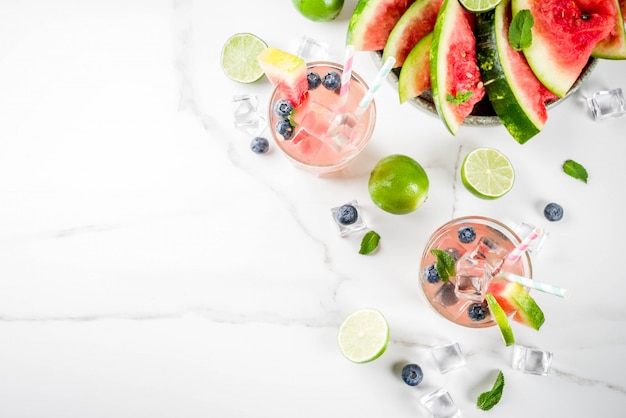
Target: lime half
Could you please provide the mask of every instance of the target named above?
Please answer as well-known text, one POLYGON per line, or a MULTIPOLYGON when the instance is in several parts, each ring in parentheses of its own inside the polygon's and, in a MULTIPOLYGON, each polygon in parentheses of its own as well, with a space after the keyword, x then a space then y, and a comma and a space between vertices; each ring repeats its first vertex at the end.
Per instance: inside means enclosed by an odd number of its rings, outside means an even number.
POLYGON ((492 148, 479 148, 470 152, 465 158, 462 164, 461 171, 461 178, 464 185, 468 191, 479 198, 491 200, 499 198, 509 192, 513 186, 515 177, 514 169, 509 159, 500 152, 492 148))
POLYGON ((349 360, 355 363, 364 363, 372 361, 381 356, 385 351, 387 347, 389 339, 389 326, 384 316, 377 310, 368 308, 356 311, 349 315, 342 323, 339 328, 338 335, 338 345, 343 355, 349 360))
POLYGON ((502 0, 460 0, 460 3, 469 11, 476 13, 485 12, 494 9, 502 0))
POLYGON ((496 323, 500 329, 503 338, 506 345, 507 346, 514 344, 515 340, 512 329, 507 318, 506 314, 502 308, 498 303, 495 298, 492 294, 486 294, 485 297, 492 315, 495 319, 496 323))
POLYGON ((223 46, 221 56, 221 66, 226 75, 232 80, 243 83, 251 83, 256 81, 263 77, 264 73, 259 64, 257 58, 260 53, 267 48, 267 44, 257 36, 250 33, 237 33, 229 38, 223 46))

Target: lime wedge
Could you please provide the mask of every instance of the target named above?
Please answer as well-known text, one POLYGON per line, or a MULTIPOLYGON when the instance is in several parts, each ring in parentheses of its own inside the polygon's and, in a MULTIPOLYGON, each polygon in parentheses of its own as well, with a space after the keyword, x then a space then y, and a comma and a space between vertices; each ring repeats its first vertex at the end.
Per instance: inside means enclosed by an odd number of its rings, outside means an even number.
POLYGON ((267 44, 257 36, 250 33, 237 33, 229 38, 225 43, 222 49, 221 58, 221 66, 226 75, 232 80, 243 83, 252 83, 262 78, 264 73, 259 64, 257 58, 260 53, 267 48, 267 44))
POLYGON ((385 317, 377 310, 368 308, 356 311, 349 315, 342 323, 339 328, 338 335, 338 345, 343 355, 349 360, 355 363, 364 363, 372 361, 381 356, 385 351, 387 347, 389 339, 389 327, 385 317))
POLYGON ((494 9, 502 0, 459 0, 460 2, 468 11, 476 13, 485 12, 494 9))
POLYGON ((491 312, 491 314, 494 318, 502 334, 506 346, 509 346, 515 343, 515 339, 506 314, 502 308, 498 303, 493 295, 488 293, 485 297, 491 312))
POLYGON ((511 163, 508 158, 498 151, 492 148, 479 148, 470 152, 465 158, 462 164, 461 171, 461 178, 464 185, 468 191, 479 198, 491 200, 499 198, 511 190, 514 184, 515 174, 511 163))

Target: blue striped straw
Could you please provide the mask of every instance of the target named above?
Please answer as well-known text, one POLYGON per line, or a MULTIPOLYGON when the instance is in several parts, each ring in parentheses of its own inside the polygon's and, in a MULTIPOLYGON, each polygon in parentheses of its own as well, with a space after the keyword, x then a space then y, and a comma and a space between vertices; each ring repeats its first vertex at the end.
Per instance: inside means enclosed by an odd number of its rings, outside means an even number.
POLYGON ((502 272, 499 274, 509 281, 517 282, 523 286, 564 298, 569 297, 569 291, 563 288, 556 286, 540 282, 521 276, 508 272, 502 272))
POLYGON ((355 112, 355 116, 357 119, 361 117, 365 111, 369 106, 373 100, 374 96, 381 86, 385 78, 386 78, 393 67, 396 61, 394 57, 389 57, 379 71, 375 79, 366 93, 359 103, 357 108, 355 112))

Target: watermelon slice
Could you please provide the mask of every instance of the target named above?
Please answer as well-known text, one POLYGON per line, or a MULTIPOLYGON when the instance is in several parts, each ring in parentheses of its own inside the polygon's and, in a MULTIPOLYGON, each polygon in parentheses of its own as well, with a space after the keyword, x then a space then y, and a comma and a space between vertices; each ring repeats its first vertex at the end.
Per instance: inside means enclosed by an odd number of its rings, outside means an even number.
POLYGON ((506 313, 516 311, 513 317, 513 320, 537 330, 541 327, 545 320, 544 314, 535 301, 523 287, 519 283, 513 282, 491 282, 486 292, 492 294, 497 302, 506 313))
POLYGON ((401 70, 398 79, 398 88, 399 98, 401 103, 418 96, 431 87, 430 76, 430 51, 432 36, 431 32, 421 39, 409 53, 401 70))
POLYGON ((307 66, 304 60, 299 57, 270 46, 263 51, 258 57, 259 64, 269 80, 274 85, 278 87, 281 97, 291 101, 295 108, 302 103, 308 92, 307 70, 307 66))
POLYGON ((548 90, 537 78, 528 64, 522 52, 514 50, 510 45, 508 39, 508 33, 511 20, 511 5, 510 0, 502 0, 494 10, 477 15, 477 44, 479 65, 489 99, 496 113, 505 127, 514 139, 522 144, 540 132, 544 125, 548 116, 545 103, 557 99, 556 95, 548 90))
POLYGON ((477 63, 476 48, 476 40, 473 32, 474 22, 474 15, 462 7, 458 0, 444 0, 437 19, 433 33, 430 57, 431 86, 433 95, 433 100, 438 113, 451 133, 455 135, 464 120, 472 111, 475 104, 480 101, 485 94, 485 90, 477 63))
POLYGON ((614 30, 610 33, 608 37, 602 40, 597 44, 592 52, 592 57, 611 59, 626 59, 626 32, 624 26, 624 20, 623 13, 620 7, 624 8, 626 4, 626 0, 622 0, 622 5, 619 4, 618 0, 614 0, 616 4, 617 12, 615 17, 614 30))
POLYGON ((382 61, 385 62, 388 57, 396 57, 395 67, 402 67, 408 54, 413 48, 423 37, 434 29, 435 22, 443 0, 416 0, 401 17, 390 33, 383 51, 382 61))
POLYGON ((559 97, 564 97, 575 82, 589 59, 594 48, 599 41, 608 37, 615 28, 615 19, 617 15, 617 7, 614 0, 512 0, 513 15, 524 9, 530 10, 534 19, 532 30, 532 44, 523 50, 528 62, 539 80, 559 97))
POLYGON ((346 44, 354 46, 355 51, 376 51, 383 50, 390 34, 394 27, 402 16, 413 2, 415 0, 359 0, 349 22, 346 40, 346 44))

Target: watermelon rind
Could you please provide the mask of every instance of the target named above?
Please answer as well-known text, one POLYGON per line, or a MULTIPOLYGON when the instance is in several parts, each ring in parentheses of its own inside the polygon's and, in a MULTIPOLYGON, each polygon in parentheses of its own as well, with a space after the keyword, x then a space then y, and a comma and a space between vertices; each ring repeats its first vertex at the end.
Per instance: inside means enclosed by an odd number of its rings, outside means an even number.
POLYGON ((476 23, 477 33, 477 52, 480 70, 490 102, 502 123, 513 138, 522 145, 540 132, 547 119, 547 112, 544 98, 549 92, 537 79, 528 65, 522 53, 512 49, 508 40, 508 30, 511 19, 510 0, 502 0, 498 6, 491 11, 478 14, 476 23))
POLYGON ((626 59, 626 34, 624 18, 621 10, 621 6, 618 0, 614 0, 616 5, 617 13, 615 17, 615 27, 613 32, 606 38, 597 43, 591 55, 596 58, 600 58, 617 60, 626 59))
POLYGON ((383 51, 382 61, 385 62, 388 57, 395 57, 395 67, 402 67, 408 55, 415 45, 426 35, 432 32, 434 28, 435 22, 443 0, 416 0, 402 15, 390 33, 383 51))
POLYGON ((352 45, 355 51, 376 51, 383 50, 386 44, 388 38, 395 25, 414 0, 359 0, 351 16, 348 26, 346 38, 346 45, 352 45))
POLYGON ((432 32, 422 38, 413 48, 408 55, 398 77, 398 89, 400 104, 418 96, 430 88, 430 52, 432 37, 432 32))

